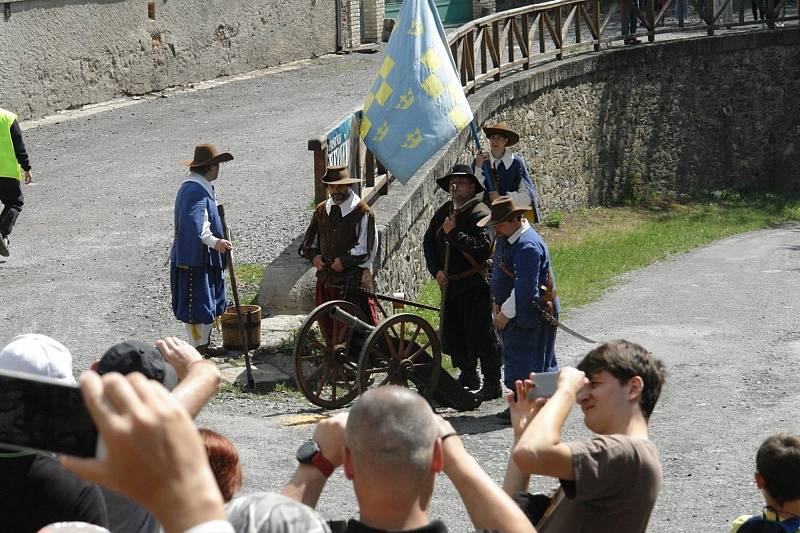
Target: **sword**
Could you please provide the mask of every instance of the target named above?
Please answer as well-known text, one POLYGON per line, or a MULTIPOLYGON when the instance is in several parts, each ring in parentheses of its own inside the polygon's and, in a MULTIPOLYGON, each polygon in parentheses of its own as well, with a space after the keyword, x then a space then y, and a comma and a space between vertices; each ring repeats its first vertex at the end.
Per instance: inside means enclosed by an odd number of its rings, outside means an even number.
POLYGON ((594 344, 598 344, 598 342, 587 337, 577 332, 560 322, 559 320, 549 313, 540 304, 534 303, 537 309, 545 319, 548 322, 553 326, 557 327, 563 330, 567 333, 587 343, 594 344))

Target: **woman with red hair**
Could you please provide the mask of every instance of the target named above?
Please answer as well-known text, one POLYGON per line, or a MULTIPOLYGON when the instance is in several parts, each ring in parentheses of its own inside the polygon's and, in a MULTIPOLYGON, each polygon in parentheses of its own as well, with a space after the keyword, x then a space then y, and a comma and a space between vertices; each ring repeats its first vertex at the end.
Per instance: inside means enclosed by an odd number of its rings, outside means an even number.
POLYGON ((207 428, 200 428, 199 431, 202 437, 210 465, 225 502, 229 502, 241 487, 243 482, 242 472, 238 452, 234 444, 227 438, 207 428))

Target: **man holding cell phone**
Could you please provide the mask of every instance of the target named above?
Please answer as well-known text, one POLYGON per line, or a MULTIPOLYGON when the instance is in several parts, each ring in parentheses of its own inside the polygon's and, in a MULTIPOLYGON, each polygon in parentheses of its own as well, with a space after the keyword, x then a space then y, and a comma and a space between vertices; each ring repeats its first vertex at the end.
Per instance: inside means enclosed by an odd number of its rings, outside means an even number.
POLYGON ((582 531, 624 531, 628 533, 645 532, 661 484, 662 472, 657 448, 648 438, 649 418, 659 397, 666 373, 663 363, 638 344, 619 340, 602 344, 585 356, 577 368, 563 367, 555 377, 555 390, 543 390, 554 376, 533 374, 527 380, 515 382, 516 397, 508 395, 515 441, 504 482, 506 492, 516 497, 539 532, 582 531), (584 424, 597 435, 591 439, 568 442, 561 442, 562 428, 575 402, 579 404, 584 414, 584 424), (527 490, 532 473, 559 479, 560 487, 551 495, 518 494, 527 490))

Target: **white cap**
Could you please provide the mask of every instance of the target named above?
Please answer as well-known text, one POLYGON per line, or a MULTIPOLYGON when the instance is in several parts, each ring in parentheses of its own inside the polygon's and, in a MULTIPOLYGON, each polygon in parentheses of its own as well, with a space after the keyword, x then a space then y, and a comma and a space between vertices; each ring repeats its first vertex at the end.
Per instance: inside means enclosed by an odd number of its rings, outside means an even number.
POLYGON ((59 342, 45 335, 39 334, 23 334, 16 337, 0 351, 0 369, 31 374, 54 379, 68 383, 76 383, 72 369, 72 356, 69 350, 59 342))

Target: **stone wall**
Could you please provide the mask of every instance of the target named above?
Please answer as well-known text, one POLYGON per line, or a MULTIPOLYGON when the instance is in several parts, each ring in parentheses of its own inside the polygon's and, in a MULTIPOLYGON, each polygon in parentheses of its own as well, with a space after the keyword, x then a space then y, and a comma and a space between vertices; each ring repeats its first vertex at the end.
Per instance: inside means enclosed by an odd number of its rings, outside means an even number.
MULTIPOLYGON (((543 213, 640 199, 664 193, 690 195, 726 188, 784 191, 800 189, 800 64, 796 59, 800 50, 800 28, 694 38, 583 54, 515 74, 481 89, 469 99, 479 125, 503 120, 522 135, 514 150, 522 154, 536 183, 543 213)), ((374 208, 382 231, 376 283, 380 292, 403 291, 412 299, 430 279, 422 252, 422 237, 434 210, 446 199, 434 180, 447 173, 454 163, 471 161, 472 146, 467 129, 443 149, 404 186, 395 182, 374 208)), ((289 282, 294 297, 314 286, 306 275, 305 290, 289 282)), ((262 290, 261 303, 275 313, 284 310, 270 307, 270 299, 262 290)), ((297 277, 308 267, 300 265, 297 277)), ((288 311, 303 311, 302 306, 288 311)))
POLYGON ((9 3, 11 14, 0 23, 3 45, 0 49, 0 106, 14 110, 23 118, 39 117, 62 109, 105 100, 122 95, 141 94, 192 82, 245 72, 294 60, 321 55, 335 50, 335 0, 120 0, 99 2, 90 0, 25 0, 9 3))
POLYGON ((795 59, 800 49, 800 30, 789 30, 689 39, 577 57, 534 70, 526 77, 507 81, 483 98, 478 113, 486 122, 505 121, 522 134, 519 147, 537 184, 545 212, 629 200, 643 200, 659 194, 693 195, 724 188, 781 191, 800 189, 800 98, 800 66, 795 59))

